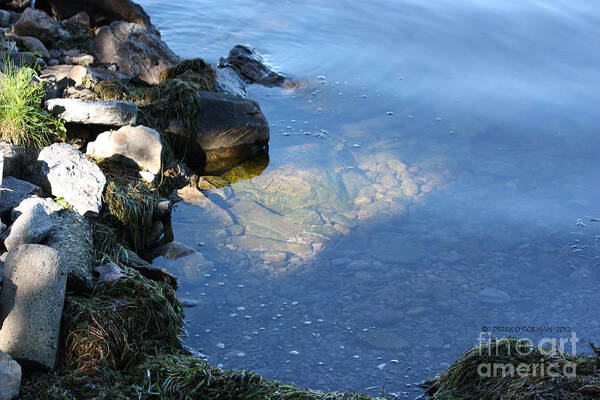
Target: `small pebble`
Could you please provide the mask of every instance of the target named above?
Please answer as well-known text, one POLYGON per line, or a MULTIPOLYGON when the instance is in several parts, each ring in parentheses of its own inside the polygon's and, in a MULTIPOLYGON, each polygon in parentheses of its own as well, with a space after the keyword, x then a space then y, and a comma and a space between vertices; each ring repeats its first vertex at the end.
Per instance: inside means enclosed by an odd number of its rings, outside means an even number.
POLYGON ((386 365, 386 363, 381 363, 383 364, 379 364, 377 367, 377 369, 381 370, 385 370, 384 369, 386 365))
POLYGON ((294 355, 299 355, 299 352, 295 350, 293 350, 289 352, 289 354, 294 355))
POLYGON ((225 344, 221 343, 218 343, 217 345, 216 343, 216 347, 220 349, 225 349, 225 344))

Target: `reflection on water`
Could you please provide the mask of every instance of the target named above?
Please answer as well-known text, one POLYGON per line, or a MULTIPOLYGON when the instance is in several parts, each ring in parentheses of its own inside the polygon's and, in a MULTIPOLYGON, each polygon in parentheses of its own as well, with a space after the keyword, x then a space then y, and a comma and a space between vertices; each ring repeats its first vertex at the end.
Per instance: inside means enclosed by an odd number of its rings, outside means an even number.
POLYGON ((187 310, 189 343, 209 356, 210 362, 228 367, 254 369, 267 376, 317 388, 381 393, 381 388, 413 399, 418 392, 413 384, 439 372, 476 341, 483 326, 568 326, 580 336, 593 339, 600 335, 600 311, 587 305, 597 304, 598 250, 594 239, 600 229, 598 199, 600 100, 600 56, 595 45, 600 34, 600 5, 582 1, 432 1, 320 2, 263 1, 222 3, 200 0, 173 5, 156 0, 142 2, 174 50, 185 56, 204 56, 214 63, 238 42, 249 43, 265 53, 273 64, 307 82, 291 91, 251 87, 248 94, 259 102, 272 126, 269 161, 250 168, 234 169, 220 178, 206 177, 204 194, 177 205, 172 223, 176 239, 199 249, 203 254, 172 261, 156 260, 181 278, 180 296, 199 300, 199 306, 187 310))

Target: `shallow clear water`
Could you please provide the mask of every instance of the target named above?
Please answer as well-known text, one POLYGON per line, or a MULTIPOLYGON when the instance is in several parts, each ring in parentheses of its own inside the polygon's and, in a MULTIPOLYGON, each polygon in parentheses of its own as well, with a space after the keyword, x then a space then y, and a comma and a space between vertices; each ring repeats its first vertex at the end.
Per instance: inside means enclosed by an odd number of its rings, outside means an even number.
MULTIPOLYGON (((477 341, 483 327, 567 327, 589 340, 600 337, 600 314, 596 290, 599 274, 595 239, 600 227, 591 217, 600 216, 598 173, 600 169, 600 53, 598 49, 600 4, 586 1, 373 1, 243 1, 219 2, 196 0, 177 2, 141 0, 171 48, 183 57, 203 57, 214 64, 239 42, 255 46, 278 69, 306 82, 294 91, 249 87, 249 96, 258 101, 271 124, 270 163, 260 176, 208 194, 211 202, 178 203, 172 223, 176 239, 200 249, 204 256, 172 261, 156 260, 181 277, 180 296, 200 301, 198 307, 187 309, 189 344, 206 353, 213 364, 253 369, 268 377, 322 389, 381 393, 382 387, 403 397, 419 395, 412 385, 439 372, 477 341)), ((512 332, 517 336, 537 338, 543 334, 512 332)), ((571 336, 555 330, 549 337, 571 336)))

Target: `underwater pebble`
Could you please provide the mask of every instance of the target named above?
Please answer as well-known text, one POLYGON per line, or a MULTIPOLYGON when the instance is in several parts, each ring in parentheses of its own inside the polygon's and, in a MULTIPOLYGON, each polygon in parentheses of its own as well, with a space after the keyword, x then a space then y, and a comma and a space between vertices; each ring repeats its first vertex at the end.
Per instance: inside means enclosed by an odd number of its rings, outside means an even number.
POLYGON ((299 352, 295 350, 293 350, 289 352, 289 354, 294 355, 299 355, 299 352))
POLYGON ((388 111, 387 114, 388 116, 392 116, 393 114, 393 112, 392 111, 388 111))
POLYGON ((225 349, 225 344, 221 343, 218 343, 217 345, 216 343, 216 347, 220 349, 225 349))
POLYGON ((389 363, 399 364, 399 360, 395 359, 393 359, 389 361, 391 362, 389 363))
POLYGON ((386 363, 382 363, 382 364, 377 365, 377 369, 381 370, 382 371, 383 371, 386 365, 386 363))
POLYGON ((246 356, 247 355, 243 352, 240 352, 236 353, 236 355, 238 358, 242 358, 246 356))
POLYGON ((304 321, 304 325, 310 325, 313 323, 310 321, 304 321))

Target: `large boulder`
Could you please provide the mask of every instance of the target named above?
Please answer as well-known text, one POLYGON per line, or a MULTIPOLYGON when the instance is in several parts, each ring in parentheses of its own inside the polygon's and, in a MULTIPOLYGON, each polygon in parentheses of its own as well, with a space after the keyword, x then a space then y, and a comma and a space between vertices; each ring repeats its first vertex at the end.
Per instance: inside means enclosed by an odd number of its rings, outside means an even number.
POLYGON ((102 204, 102 196, 106 182, 106 178, 98 166, 87 158, 77 149, 67 143, 56 143, 43 149, 37 157, 37 162, 30 166, 30 173, 32 181, 37 182, 42 188, 56 197, 62 198, 72 206, 80 215, 97 215, 100 211, 102 204))
POLYGON ((97 62, 104 63, 117 64, 120 72, 136 77, 150 84, 156 84, 160 82, 160 72, 177 64, 180 60, 178 56, 170 50, 168 46, 161 40, 160 35, 155 29, 148 29, 137 23, 119 21, 112 23, 108 26, 103 26, 97 29, 94 41, 95 58, 97 62))
POLYGON ((2 185, 2 192, 0 196, 0 214, 3 214, 17 206, 25 199, 40 192, 40 188, 37 186, 28 182, 24 181, 9 176, 3 178, 2 185))
MULTIPOLYGON (((187 161, 190 165, 195 167, 202 162, 209 163, 221 159, 237 159, 242 160, 258 153, 265 148, 269 140, 269 125, 258 104, 251 100, 216 92, 198 92, 198 110, 193 116, 199 123, 197 131, 192 134, 192 143, 185 143, 186 147, 191 144, 191 151, 187 161)), ((183 127, 182 122, 174 120, 167 131, 187 141, 190 135, 183 127)))
POLYGON ((162 145, 160 135, 156 130, 143 126, 125 126, 116 131, 108 131, 100 134, 94 142, 88 143, 87 150, 87 154, 94 157, 103 158, 117 157, 135 165, 153 174, 158 174, 161 169, 161 163, 162 145))
POLYGON ((7 256, 3 274, 4 280, 0 300, 2 306, 1 315, 3 322, 0 332, 0 348, 11 354, 14 358, 49 369, 55 369, 59 340, 60 327, 67 277, 67 265, 56 250, 46 246, 33 244, 25 244, 12 249, 7 256))
POLYGON ((137 117, 137 107, 132 103, 117 100, 103 101, 72 99, 51 99, 46 101, 46 108, 52 113, 68 122, 112 126, 122 126, 135 124, 137 117))
POLYGON ((20 365, 15 361, 12 358, 9 354, 5 353, 0 350, 0 400, 13 400, 18 396, 20 388, 22 374, 20 365))
POLYGON ((71 17, 82 11, 86 12, 92 20, 94 25, 105 24, 114 21, 123 21, 134 22, 139 24, 146 28, 151 28, 152 26, 150 19, 141 6, 129 0, 90 0, 73 2, 73 0, 46 0, 49 4, 54 15, 60 19, 66 19, 71 17))
POLYGON ((26 8, 20 18, 13 26, 13 32, 19 36, 29 36, 37 38, 47 45, 52 44, 54 40, 61 31, 58 21, 51 17, 43 11, 38 9, 26 8))

